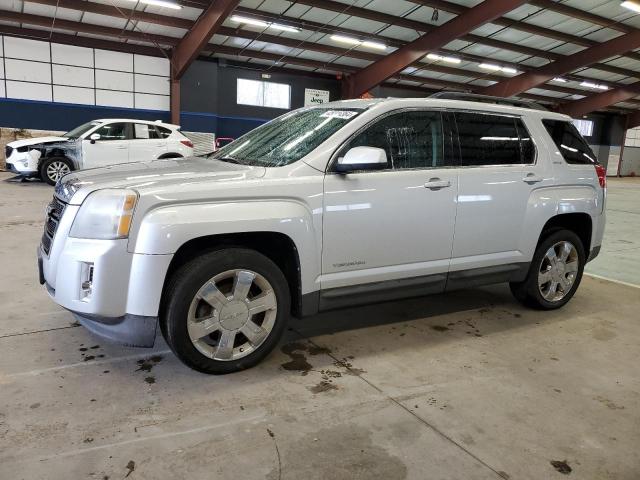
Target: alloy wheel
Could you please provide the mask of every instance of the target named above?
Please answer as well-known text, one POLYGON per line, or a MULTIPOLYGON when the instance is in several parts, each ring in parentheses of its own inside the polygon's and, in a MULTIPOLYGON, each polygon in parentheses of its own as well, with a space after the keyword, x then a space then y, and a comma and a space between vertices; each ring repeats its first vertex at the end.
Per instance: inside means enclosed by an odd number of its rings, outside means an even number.
POLYGON ((579 258, 577 250, 571 242, 565 241, 560 241, 549 248, 542 259, 538 275, 538 287, 541 294, 544 299, 550 302, 557 302, 563 299, 571 290, 576 280, 579 268, 579 258))
POLYGON ((260 347, 268 337, 274 327, 277 313, 277 301, 275 291, 269 282, 261 274, 248 270, 240 269, 222 272, 209 280, 198 290, 189 307, 187 322, 188 333, 192 343, 199 352, 212 359, 222 361, 237 360, 250 354, 260 347))
POLYGON ((56 182, 65 175, 71 172, 69 166, 65 162, 61 161, 53 161, 47 166, 46 171, 47 177, 54 182, 56 182))

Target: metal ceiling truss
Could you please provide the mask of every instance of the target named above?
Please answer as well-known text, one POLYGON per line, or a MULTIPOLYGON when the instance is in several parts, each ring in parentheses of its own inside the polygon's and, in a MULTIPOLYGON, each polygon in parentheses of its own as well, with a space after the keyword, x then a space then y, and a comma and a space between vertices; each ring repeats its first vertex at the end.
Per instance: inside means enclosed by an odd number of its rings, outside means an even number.
MULTIPOLYGON (((237 6, 238 0, 189 0, 185 4, 205 10, 196 22, 186 19, 80 0, 24 0, 34 3, 187 30, 184 39, 60 19, 55 19, 55 29, 119 39, 115 41, 5 25, 0 25, 0 34, 28 37, 83 46, 170 57, 173 50, 172 75, 176 81, 199 54, 219 54, 251 58, 315 69, 330 70, 351 74, 346 83, 352 94, 367 85, 375 86, 388 79, 402 82, 402 87, 423 92, 444 89, 516 96, 550 104, 563 102, 563 98, 523 93, 532 87, 567 94, 588 95, 588 91, 543 82, 580 68, 590 68, 621 76, 640 78, 640 72, 597 62, 619 55, 640 61, 640 54, 630 51, 640 46, 640 30, 595 14, 549 0, 509 1, 486 0, 472 9, 446 0, 409 0, 416 4, 450 12, 458 16, 438 28, 431 24, 329 0, 297 0, 296 3, 383 23, 412 29, 425 34, 413 42, 408 43, 379 34, 334 26, 237 6), (553 61, 547 65, 537 68, 511 62, 496 62, 526 72, 513 78, 456 67, 424 63, 419 60, 430 52, 445 52, 467 61, 480 62, 488 60, 480 56, 441 48, 454 38, 553 61), (343 34, 382 42, 399 50, 387 55, 308 42, 236 28, 222 27, 222 23, 232 11, 239 14, 325 34, 343 34), (624 33, 619 37, 602 43, 501 16, 524 3, 624 33), (343 63, 315 61, 292 56, 207 43, 215 33, 236 38, 241 38, 374 62, 361 70, 343 63), (564 55, 468 33, 486 22, 584 47, 582 51, 572 55, 564 55), (403 64, 422 70, 499 82, 484 88, 469 84, 399 73, 398 67, 403 64), (486 17, 462 20, 474 11, 484 11, 486 17), (455 30, 442 29, 452 22, 457 26, 455 30), (155 46, 139 45, 138 41, 155 46)), ((640 126, 640 112, 610 106, 622 102, 640 104, 640 82, 630 85, 604 81, 614 89, 571 102, 560 103, 559 110, 578 116, 591 111, 607 108, 627 114, 628 125, 640 126)), ((1 10, 3 20, 52 29, 54 18, 1 10)), ((577 73, 563 77, 577 81, 604 82, 577 73)), ((172 81, 172 97, 180 90, 172 81)))

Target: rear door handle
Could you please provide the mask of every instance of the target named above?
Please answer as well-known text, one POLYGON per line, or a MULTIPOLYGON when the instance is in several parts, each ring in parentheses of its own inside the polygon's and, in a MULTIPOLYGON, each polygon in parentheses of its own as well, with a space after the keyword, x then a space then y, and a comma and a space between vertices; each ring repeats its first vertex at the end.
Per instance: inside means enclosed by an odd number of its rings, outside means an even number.
POLYGON ((439 178, 430 178, 429 181, 424 184, 424 187, 433 190, 438 190, 444 188, 450 187, 452 183, 448 180, 442 180, 439 178))
POLYGON ((543 177, 541 177, 533 173, 528 173, 523 179, 524 182, 532 184, 533 183, 538 183, 544 181, 543 177))

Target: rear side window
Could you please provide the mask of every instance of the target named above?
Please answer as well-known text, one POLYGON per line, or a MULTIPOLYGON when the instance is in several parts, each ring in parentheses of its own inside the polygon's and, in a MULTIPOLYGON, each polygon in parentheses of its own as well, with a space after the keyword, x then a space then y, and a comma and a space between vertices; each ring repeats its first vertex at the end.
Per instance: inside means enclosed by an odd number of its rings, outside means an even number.
POLYGON ((444 166, 448 163, 445 159, 444 150, 442 118, 440 112, 416 111, 408 111, 387 116, 368 127, 351 140, 342 153, 346 153, 351 148, 362 146, 375 147, 385 150, 389 163, 389 167, 396 170, 403 169, 430 168, 444 166))
POLYGON ((577 130, 571 121, 551 120, 543 120, 543 124, 567 163, 572 164, 594 164, 598 163, 596 157, 587 143, 577 130))
POLYGON ((160 138, 158 134, 154 125, 144 124, 140 124, 136 123, 134 126, 134 133, 136 139, 156 139, 160 138))
POLYGON ((457 112, 455 115, 460 146, 461 166, 470 166, 528 164, 534 162, 535 152, 532 140, 524 125, 520 119, 512 117, 479 113, 457 112))
POLYGON ((172 133, 172 131, 171 130, 164 127, 158 126, 156 126, 157 129, 160 136, 160 138, 168 138, 172 133))

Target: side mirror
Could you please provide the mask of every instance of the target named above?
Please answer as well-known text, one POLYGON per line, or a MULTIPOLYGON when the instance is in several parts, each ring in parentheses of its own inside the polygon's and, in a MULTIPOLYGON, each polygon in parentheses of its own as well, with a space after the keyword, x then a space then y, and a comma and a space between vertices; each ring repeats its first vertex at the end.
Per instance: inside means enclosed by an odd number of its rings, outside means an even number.
POLYGON ((93 133, 89 138, 90 138, 90 141, 93 145, 97 140, 100 140, 101 136, 101 135, 97 133, 93 133))
POLYGON ((388 163, 386 151, 382 149, 373 147, 360 146, 350 149, 343 157, 339 158, 337 163, 334 168, 336 172, 345 174, 361 170, 381 170, 387 168, 388 163))

